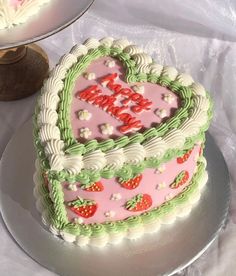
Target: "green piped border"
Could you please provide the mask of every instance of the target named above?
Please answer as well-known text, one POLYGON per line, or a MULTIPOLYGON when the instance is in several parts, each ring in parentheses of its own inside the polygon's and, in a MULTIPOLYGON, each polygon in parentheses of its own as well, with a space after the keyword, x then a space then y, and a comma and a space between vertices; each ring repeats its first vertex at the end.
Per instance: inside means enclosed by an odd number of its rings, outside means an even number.
MULTIPOLYGON (((146 74, 138 72, 134 62, 129 55, 118 48, 108 48, 100 45, 98 48, 90 50, 88 54, 82 57, 72 68, 68 70, 64 83, 64 89, 59 93, 60 99, 60 104, 58 110, 58 121, 57 125, 59 129, 65 144, 65 153, 70 154, 84 154, 92 151, 96 149, 100 149, 104 152, 115 147, 120 148, 132 143, 142 143, 153 137, 158 137, 162 136, 172 129, 176 128, 188 117, 194 103, 193 94, 191 88, 182 86, 179 82, 171 80, 165 76, 157 76, 154 74, 146 74), (125 135, 114 140, 110 139, 100 142, 96 140, 91 140, 85 144, 78 143, 76 139, 73 137, 71 125, 69 118, 70 105, 72 100, 71 92, 76 79, 93 60, 108 55, 117 58, 126 66, 126 82, 142 82, 146 81, 158 84, 168 88, 172 91, 180 96, 182 106, 176 111, 175 115, 155 128, 153 127, 148 129, 142 133, 137 133, 129 137, 125 135)), ((199 134, 191 138, 187 138, 182 150, 168 150, 162 159, 150 158, 145 160, 139 164, 135 165, 126 164, 120 169, 116 171, 106 168, 106 167, 99 171, 94 172, 89 170, 83 170, 74 176, 63 170, 59 172, 51 171, 48 173, 58 181, 80 182, 86 184, 97 181, 101 178, 121 177, 125 180, 129 179, 140 173, 146 168, 156 168, 162 163, 168 161, 175 156, 181 156, 185 150, 194 146, 195 142, 204 140, 204 132, 208 129, 210 120, 212 116, 212 102, 207 92, 205 93, 210 103, 208 113, 208 121, 200 130, 199 134)), ((34 138, 38 154, 45 171, 50 170, 50 166, 38 137, 38 127, 36 121, 37 115, 40 107, 36 107, 34 126, 34 138)))
POLYGON ((174 209, 186 203, 189 199, 197 190, 204 172, 205 172, 205 158, 201 156, 198 160, 197 171, 193 176, 188 186, 184 188, 182 192, 174 198, 158 207, 156 207, 151 210, 140 215, 130 217, 126 219, 113 222, 108 221, 100 224, 97 223, 85 225, 86 224, 76 224, 70 222, 66 223, 64 219, 65 207, 62 202, 58 202, 57 210, 55 210, 55 205, 50 199, 49 194, 44 186, 42 179, 41 180, 39 192, 42 200, 46 199, 46 203, 48 214, 48 218, 51 224, 61 231, 77 236, 81 235, 91 237, 98 237, 103 234, 108 233, 126 232, 126 230, 135 227, 141 226, 155 221, 162 218, 164 216, 172 213, 174 209))
POLYGON ((177 81, 171 81, 167 76, 160 76, 158 77, 154 74, 139 73, 135 62, 129 54, 125 53, 119 48, 111 48, 100 46, 98 48, 90 50, 88 54, 82 57, 73 67, 68 70, 64 83, 64 89, 59 93, 60 103, 58 110, 58 121, 57 126, 59 127, 62 137, 61 137, 65 144, 65 153, 72 154, 80 154, 82 155, 95 150, 99 149, 104 152, 114 148, 120 148, 134 142, 142 143, 153 137, 159 137, 164 135, 170 130, 174 128, 178 128, 182 121, 188 117, 194 103, 192 97, 193 94, 191 88, 183 86, 177 81), (137 133, 130 136, 124 135, 116 139, 109 139, 99 142, 95 139, 91 140, 84 144, 77 141, 74 136, 72 130, 69 113, 72 100, 72 91, 76 80, 86 69, 92 61, 105 56, 110 56, 119 60, 126 69, 125 75, 127 83, 138 82, 149 82, 163 86, 168 88, 179 96, 181 100, 181 106, 177 111, 174 116, 170 118, 164 123, 160 124, 156 127, 149 128, 142 133, 137 132, 137 133))
POLYGON ((203 144, 205 140, 205 132, 208 128, 210 119, 209 119, 208 123, 202 128, 200 133, 193 137, 187 138, 185 144, 181 150, 173 149, 167 150, 164 156, 160 159, 156 158, 152 158, 146 159, 140 163, 136 165, 131 165, 125 164, 121 169, 116 171, 112 170, 103 170, 94 172, 89 170, 83 170, 79 173, 75 175, 70 174, 65 169, 59 172, 51 171, 48 161, 44 153, 43 148, 40 143, 37 133, 34 135, 37 152, 42 166, 44 171, 48 171, 48 176, 52 179, 54 179, 58 181, 79 182, 82 184, 86 184, 98 181, 102 178, 122 177, 125 181, 144 171, 145 168, 158 168, 161 164, 169 161, 175 157, 182 156, 185 152, 187 150, 193 147, 195 143, 201 141, 203 144))

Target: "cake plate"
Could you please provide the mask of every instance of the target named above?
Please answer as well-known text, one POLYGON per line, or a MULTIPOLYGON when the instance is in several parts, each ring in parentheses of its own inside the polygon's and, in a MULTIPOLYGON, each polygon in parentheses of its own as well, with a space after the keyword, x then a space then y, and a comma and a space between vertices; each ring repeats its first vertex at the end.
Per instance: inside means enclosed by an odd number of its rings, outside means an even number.
POLYGON ((176 220, 174 224, 162 226, 158 233, 146 234, 140 239, 133 241, 125 239, 119 245, 110 245, 101 249, 90 247, 81 248, 55 237, 44 228, 41 222, 41 218, 35 207, 35 200, 33 194, 33 181, 35 154, 32 139, 32 121, 30 120, 17 132, 9 143, 3 155, 0 174, 0 200, 3 219, 11 235, 22 249, 33 259, 50 270, 62 276, 75 276, 80 275, 87 276, 114 275, 144 276, 172 275, 186 267, 199 257, 210 245, 216 238, 223 226, 228 212, 230 192, 229 175, 223 156, 211 136, 207 135, 205 155, 208 162, 209 179, 198 204, 194 207, 189 217, 176 220))
POLYGON ((7 101, 20 99, 31 95, 40 89, 46 76, 47 76, 49 67, 48 57, 41 47, 32 43, 52 35, 53 34, 60 31, 75 21, 87 11, 94 1, 95 0, 51 0, 49 3, 42 6, 37 15, 32 16, 24 23, 9 29, 0 30, 0 101, 7 101))

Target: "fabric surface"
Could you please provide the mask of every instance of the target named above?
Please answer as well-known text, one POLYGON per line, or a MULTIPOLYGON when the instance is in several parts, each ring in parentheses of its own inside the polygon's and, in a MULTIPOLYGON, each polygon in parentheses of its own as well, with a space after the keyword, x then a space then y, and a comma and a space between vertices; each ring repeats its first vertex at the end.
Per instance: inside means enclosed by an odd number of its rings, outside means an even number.
MULTIPOLYGON (((192 75, 194 79, 203 84, 213 97, 215 106, 214 116, 210 131, 223 153, 230 171, 231 181, 231 202, 229 218, 223 232, 204 254, 190 266, 178 274, 180 275, 201 276, 235 275, 236 264, 234 260, 236 256, 236 175, 235 169, 236 163, 236 73, 236 34, 235 30, 236 22, 236 1, 230 0, 201 0, 197 1, 181 0, 151 0, 147 1, 139 0, 121 0, 113 1, 97 0, 90 10, 75 23, 63 31, 38 43, 47 51, 52 67, 57 62, 60 56, 69 51, 71 47, 89 37, 94 36, 100 38, 106 36, 125 37, 141 46, 156 59, 158 63, 174 66, 180 71, 186 72, 192 75)), ((8 233, 0 218, 0 275, 22 275, 27 276, 35 275, 50 276, 55 274, 42 267, 28 257, 14 242, 8 233)), ((0 102, 0 123, 1 127, 0 142, 0 156, 7 143, 16 130, 32 115, 37 94, 26 99, 8 103, 0 102)))

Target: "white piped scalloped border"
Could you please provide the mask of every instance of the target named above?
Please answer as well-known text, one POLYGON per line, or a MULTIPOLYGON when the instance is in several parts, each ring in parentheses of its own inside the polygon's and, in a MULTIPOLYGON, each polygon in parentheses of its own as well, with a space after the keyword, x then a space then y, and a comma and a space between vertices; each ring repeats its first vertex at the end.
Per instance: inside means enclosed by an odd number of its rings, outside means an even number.
MULTIPOLYGON (((204 170, 199 180, 197 189, 195 191, 184 205, 178 206, 171 214, 167 214, 160 219, 160 218, 151 223, 136 227, 131 228, 124 232, 118 233, 105 233, 99 237, 89 237, 81 235, 77 236, 67 233, 60 231, 53 226, 50 222, 49 215, 47 211, 47 205, 44 201, 44 195, 40 193, 40 187, 42 184, 40 174, 39 163, 37 159, 35 163, 36 171, 33 178, 35 184, 34 191, 34 195, 36 199, 36 204, 37 210, 41 213, 42 217, 42 221, 48 228, 53 235, 58 236, 65 240, 66 242, 73 243, 79 246, 84 246, 89 245, 98 247, 102 247, 108 244, 117 244, 124 238, 132 239, 136 239, 140 237, 146 233, 153 233, 158 231, 161 225, 174 223, 178 218, 187 217, 185 216, 189 215, 192 209, 200 199, 203 189, 208 180, 208 175, 206 170, 204 170)), ((205 169, 207 162, 205 158, 201 156, 201 160, 204 164, 205 169)))
POLYGON ((19 7, 18 8, 14 8, 14 7, 9 5, 9 0, 0 0, 0 29, 10 28, 14 26, 15 25, 21 24, 27 21, 27 19, 37 13, 43 5, 47 3, 52 0, 23 0, 19 7))
POLYGON ((171 67, 165 67, 154 63, 151 57, 145 53, 138 47, 132 44, 125 39, 114 40, 113 38, 108 37, 100 40, 93 38, 88 39, 83 45, 75 45, 69 53, 61 58, 59 63, 52 71, 49 77, 45 82, 41 92, 41 96, 39 100, 40 111, 37 118, 37 122, 39 127, 39 137, 41 142, 45 149, 45 153, 49 161, 50 166, 52 170, 59 171, 64 169, 71 174, 78 174, 83 168, 98 171, 108 166, 116 170, 120 169, 125 164, 137 164, 147 158, 153 157, 162 158, 168 149, 181 149, 187 139, 198 134, 201 127, 207 122, 208 118, 207 114, 210 104, 205 91, 202 85, 193 81, 192 77, 186 74, 179 74, 175 68, 171 67), (192 90, 195 103, 191 116, 184 121, 178 129, 173 129, 162 137, 155 137, 146 142, 141 145, 138 143, 134 143, 123 148, 110 150, 105 153, 98 149, 91 153, 88 153, 82 156, 78 155, 71 156, 64 153, 64 142, 60 136, 60 131, 56 124, 58 115, 56 110, 60 99, 58 95, 63 88, 63 83, 67 70, 83 56, 87 54, 89 49, 95 49, 100 45, 104 45, 108 47, 117 47, 130 54, 137 66, 138 72, 152 73, 158 75, 168 76, 172 80, 177 80, 184 86, 190 86, 192 90))

